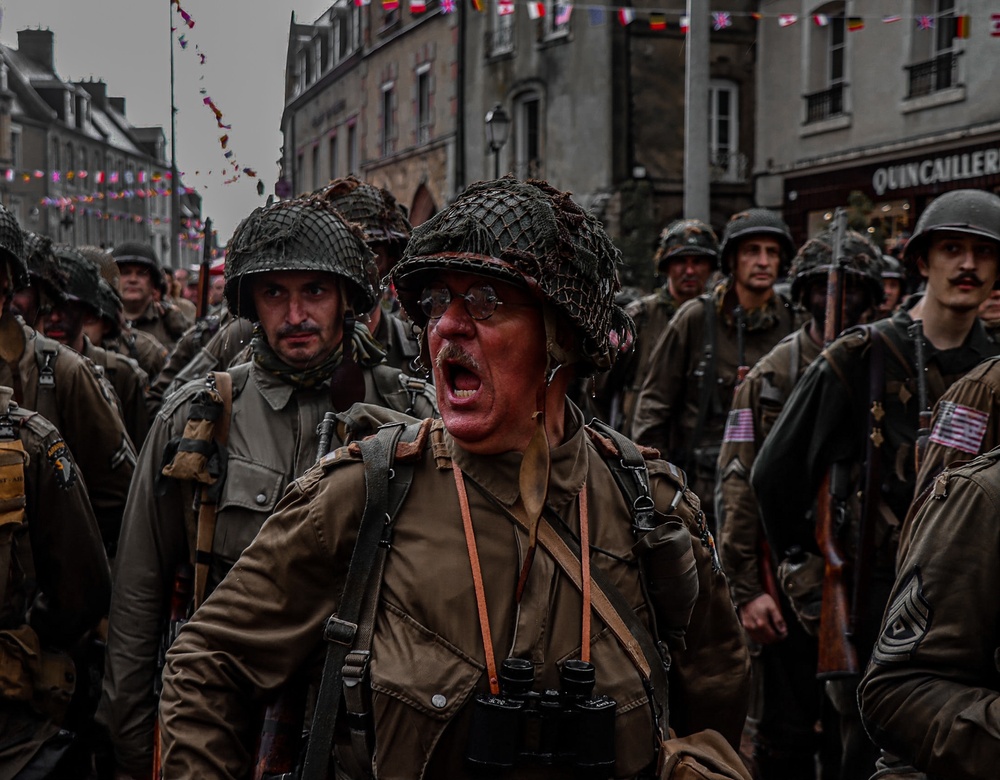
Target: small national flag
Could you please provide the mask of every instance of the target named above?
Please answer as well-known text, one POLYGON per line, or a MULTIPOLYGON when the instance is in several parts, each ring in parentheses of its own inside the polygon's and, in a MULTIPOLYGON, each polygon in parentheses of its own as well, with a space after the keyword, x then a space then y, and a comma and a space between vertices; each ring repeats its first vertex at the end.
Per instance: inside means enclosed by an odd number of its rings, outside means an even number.
POLYGON ((849 17, 847 20, 847 30, 852 32, 861 30, 865 27, 863 18, 859 17, 849 17))
POLYGON ((503 16, 513 14, 515 9, 513 0, 497 0, 497 11, 498 15, 503 16))
POLYGON ((989 417, 988 413, 950 401, 943 401, 938 404, 937 417, 929 440, 945 447, 950 447, 969 454, 977 455, 987 428, 989 417))
POLYGON ((882 23, 892 23, 901 21, 903 15, 896 14, 891 15, 886 15, 882 17, 882 23))
POLYGON ((399 5, 399 0, 382 0, 383 6, 383 10, 387 12, 398 9, 399 5))
POLYGON ((780 27, 787 27, 795 24, 798 20, 798 16, 795 14, 782 14, 778 16, 778 23, 780 27))
POLYGON ((651 30, 660 31, 667 29, 667 23, 666 16, 661 13, 651 13, 649 19, 649 26, 651 30))
POLYGON ((426 4, 425 0, 410 0, 409 6, 411 14, 423 14, 426 10, 426 4))
POLYGON ((627 26, 635 19, 635 10, 629 7, 618 8, 618 20, 622 26, 627 26))
POLYGON ((919 30, 932 30, 935 26, 935 20, 933 16, 927 15, 922 15, 917 18, 917 26, 919 30))
POLYGON ((485 13, 485 7, 484 0, 472 0, 472 5, 475 10, 480 13, 485 13))
POLYGON ((748 408, 732 409, 728 415, 724 431, 723 442, 754 442, 754 430, 753 411, 748 408))
POLYGON ((955 18, 954 27, 954 37, 960 39, 967 39, 970 37, 971 29, 971 15, 960 15, 955 18))
POLYGON ((603 8, 590 6, 588 9, 589 22, 590 26, 600 26, 604 24, 605 16, 603 8))
POLYGON ((556 7, 555 22, 556 26, 564 26, 569 24, 573 9, 572 4, 557 4, 556 7))
POLYGON ((759 12, 751 12, 750 15, 755 21, 759 21, 763 19, 763 14, 759 12))
POLYGON ((530 19, 535 20, 545 16, 545 5, 541 2, 528 2, 527 7, 528 15, 530 19))
POLYGON ((829 16, 825 14, 813 14, 813 20, 816 26, 823 27, 828 26, 830 22, 829 16))
POLYGON ((441 10, 442 14, 451 14, 456 12, 456 0, 441 0, 441 10))
POLYGON ((679 22, 680 29, 683 34, 687 34, 690 28, 690 17, 686 15, 680 17, 679 22))
POLYGON ((1000 36, 1000 14, 991 14, 991 36, 996 37, 1000 36))
POLYGON ((729 12, 721 11, 721 12, 712 12, 714 31, 720 31, 729 27, 732 25, 732 19, 729 12))

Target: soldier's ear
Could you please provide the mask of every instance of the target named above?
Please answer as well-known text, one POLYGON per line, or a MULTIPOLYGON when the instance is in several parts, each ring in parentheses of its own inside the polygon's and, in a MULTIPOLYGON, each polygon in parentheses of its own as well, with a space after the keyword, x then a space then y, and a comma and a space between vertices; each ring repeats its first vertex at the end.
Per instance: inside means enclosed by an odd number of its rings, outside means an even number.
POLYGON ((920 274, 924 278, 928 278, 928 266, 927 261, 925 256, 922 255, 917 257, 917 263, 916 261, 917 268, 920 274))

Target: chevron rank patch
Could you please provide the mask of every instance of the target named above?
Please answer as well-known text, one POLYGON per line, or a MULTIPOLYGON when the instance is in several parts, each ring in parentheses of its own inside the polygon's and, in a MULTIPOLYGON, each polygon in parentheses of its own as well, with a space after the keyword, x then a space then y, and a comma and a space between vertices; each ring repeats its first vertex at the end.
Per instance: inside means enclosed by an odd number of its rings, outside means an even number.
POLYGON ((948 447, 973 455, 978 454, 986 431, 989 418, 988 413, 950 401, 942 401, 939 405, 938 416, 930 436, 930 441, 948 447))
POLYGON ((914 565, 913 571, 891 604, 886 616, 883 628, 873 652, 873 659, 876 663, 888 665, 909 660, 927 633, 931 624, 933 612, 922 591, 922 582, 919 567, 914 565))
POLYGON ((748 408, 732 409, 728 415, 724 432, 724 442, 754 442, 754 432, 753 411, 748 408))

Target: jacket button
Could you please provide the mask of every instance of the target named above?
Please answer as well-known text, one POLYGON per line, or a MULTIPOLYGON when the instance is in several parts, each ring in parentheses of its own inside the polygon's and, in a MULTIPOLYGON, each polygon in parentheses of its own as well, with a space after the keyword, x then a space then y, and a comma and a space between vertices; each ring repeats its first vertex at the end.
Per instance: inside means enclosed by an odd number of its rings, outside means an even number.
POLYGON ((445 696, 441 694, 435 694, 431 700, 432 705, 437 708, 441 709, 445 707, 447 703, 447 700, 445 696))
POLYGON ((263 493, 259 493, 256 497, 256 503, 259 505, 264 505, 267 500, 267 496, 263 493))

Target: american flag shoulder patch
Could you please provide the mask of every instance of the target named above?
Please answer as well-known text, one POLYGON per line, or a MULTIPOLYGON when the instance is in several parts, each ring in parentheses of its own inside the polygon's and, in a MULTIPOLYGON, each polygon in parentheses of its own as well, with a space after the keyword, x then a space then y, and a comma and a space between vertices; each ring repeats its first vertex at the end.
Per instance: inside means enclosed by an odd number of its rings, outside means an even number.
POLYGON ((931 442, 974 455, 978 454, 987 428, 989 416, 986 412, 950 401, 942 401, 939 405, 938 414, 930 436, 931 442))
POLYGON ((747 408, 732 409, 728 415, 724 433, 724 442, 754 442, 754 426, 752 409, 747 408))

